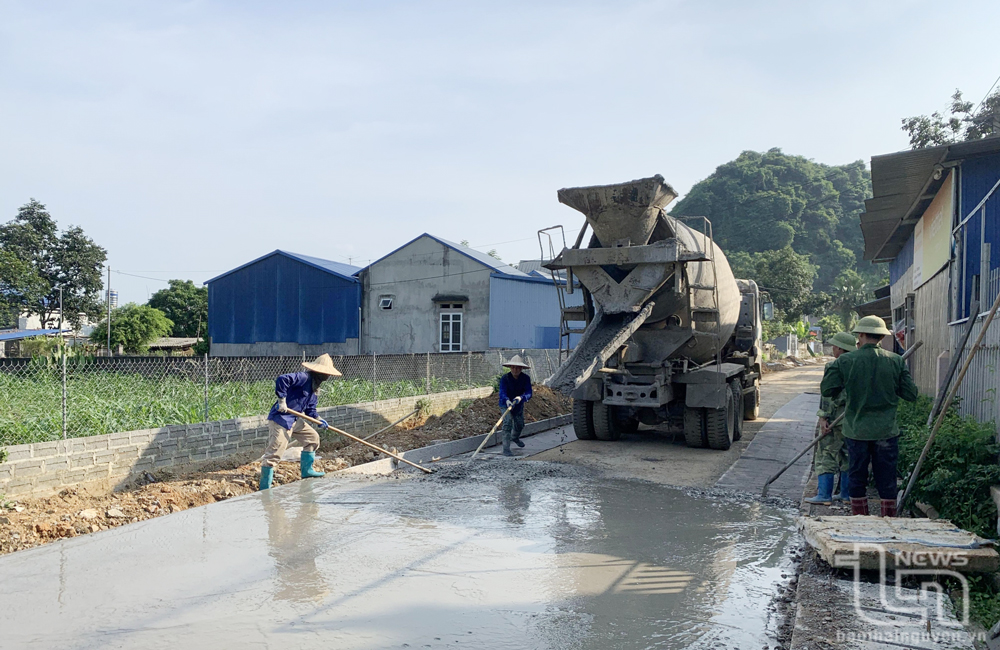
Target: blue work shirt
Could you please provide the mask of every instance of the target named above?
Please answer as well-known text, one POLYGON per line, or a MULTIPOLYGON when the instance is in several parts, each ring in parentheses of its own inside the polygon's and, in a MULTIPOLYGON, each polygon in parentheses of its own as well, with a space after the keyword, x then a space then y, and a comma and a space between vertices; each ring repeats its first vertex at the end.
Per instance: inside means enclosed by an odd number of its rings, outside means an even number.
MULTIPOLYGON (((312 417, 317 418, 318 389, 314 391, 311 373, 303 371, 296 373, 285 374, 277 377, 275 385, 275 393, 279 400, 284 397, 288 408, 312 417)), ((285 413, 280 413, 276 401, 269 414, 268 419, 287 429, 291 429, 295 421, 295 416, 285 413)))
POLYGON ((507 406, 506 402, 520 396, 523 400, 514 406, 511 412, 516 415, 523 413, 524 403, 532 397, 532 389, 531 380, 528 374, 522 371, 516 380, 510 372, 502 375, 499 385, 499 405, 501 409, 506 410, 507 406))

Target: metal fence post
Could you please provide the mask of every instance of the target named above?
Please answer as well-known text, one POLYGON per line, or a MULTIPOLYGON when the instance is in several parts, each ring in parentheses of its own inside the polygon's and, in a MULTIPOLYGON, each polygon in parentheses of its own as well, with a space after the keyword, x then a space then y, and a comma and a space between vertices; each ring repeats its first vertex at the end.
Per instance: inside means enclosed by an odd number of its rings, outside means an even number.
POLYGON ((431 377, 430 354, 428 351, 426 354, 426 374, 425 393, 430 395, 431 389, 431 377))
POLYGON ((377 401, 377 389, 376 384, 377 380, 376 355, 373 351, 372 356, 372 367, 373 371, 372 380, 372 402, 377 401))
POLYGON ((204 356, 204 422, 209 422, 209 360, 207 352, 204 356))
POLYGON ((467 373, 467 388, 471 388, 472 384, 472 352, 468 350, 467 355, 467 366, 468 364, 467 373))
POLYGON ((62 386, 62 438, 67 439, 67 352, 64 339, 63 338, 62 363, 62 376, 61 380, 62 386))

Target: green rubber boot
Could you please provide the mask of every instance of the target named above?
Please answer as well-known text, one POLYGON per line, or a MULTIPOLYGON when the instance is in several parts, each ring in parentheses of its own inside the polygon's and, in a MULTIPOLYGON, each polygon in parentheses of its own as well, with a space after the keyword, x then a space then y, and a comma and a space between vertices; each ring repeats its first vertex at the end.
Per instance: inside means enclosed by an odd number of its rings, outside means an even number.
POLYGON ((315 459, 315 453, 311 452, 303 451, 300 458, 301 476, 303 479, 308 478, 316 478, 325 476, 325 473, 313 470, 313 466, 315 459))
POLYGON ((273 477, 273 467, 267 466, 261 466, 261 474, 259 484, 259 490, 266 490, 271 489, 273 477))

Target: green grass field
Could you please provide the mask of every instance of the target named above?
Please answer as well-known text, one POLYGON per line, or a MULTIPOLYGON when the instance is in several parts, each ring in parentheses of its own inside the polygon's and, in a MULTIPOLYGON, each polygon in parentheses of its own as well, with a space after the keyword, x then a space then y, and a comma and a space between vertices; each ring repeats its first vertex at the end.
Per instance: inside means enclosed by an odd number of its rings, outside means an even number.
MULTIPOLYGON (((176 377, 149 379, 140 374, 110 373, 83 373, 67 380, 67 437, 81 437, 204 421, 204 387, 202 383, 176 377)), ((62 392, 59 371, 47 368, 34 368, 23 375, 0 374, 0 446, 57 440, 62 438, 62 392)), ((273 381, 209 383, 209 417, 211 421, 266 414, 275 401, 273 381)), ((320 408, 369 401, 373 399, 372 382, 355 379, 330 381, 324 385, 319 402, 320 408)), ((378 382, 375 390, 378 400, 425 394, 425 381, 378 382)), ((431 388, 433 393, 466 388, 464 383, 433 378, 431 388)))

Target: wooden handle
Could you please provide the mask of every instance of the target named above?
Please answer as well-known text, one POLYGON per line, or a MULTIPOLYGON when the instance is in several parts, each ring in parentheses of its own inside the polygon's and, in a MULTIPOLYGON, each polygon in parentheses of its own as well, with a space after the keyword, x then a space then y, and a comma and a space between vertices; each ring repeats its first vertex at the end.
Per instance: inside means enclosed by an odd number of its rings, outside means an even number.
POLYGON ((503 420, 513 407, 513 404, 505 410, 501 417, 486 436, 474 452, 470 458, 471 461, 481 450, 492 436, 503 420))
MULTIPOLYGON (((428 469, 421 466, 384 449, 346 432, 328 425, 329 429, 352 440, 360 443, 390 457, 419 469, 428 474, 433 473, 433 470, 428 469)), ((291 409, 286 409, 286 413, 290 414, 312 423, 319 425, 323 423, 322 421, 291 409)))

